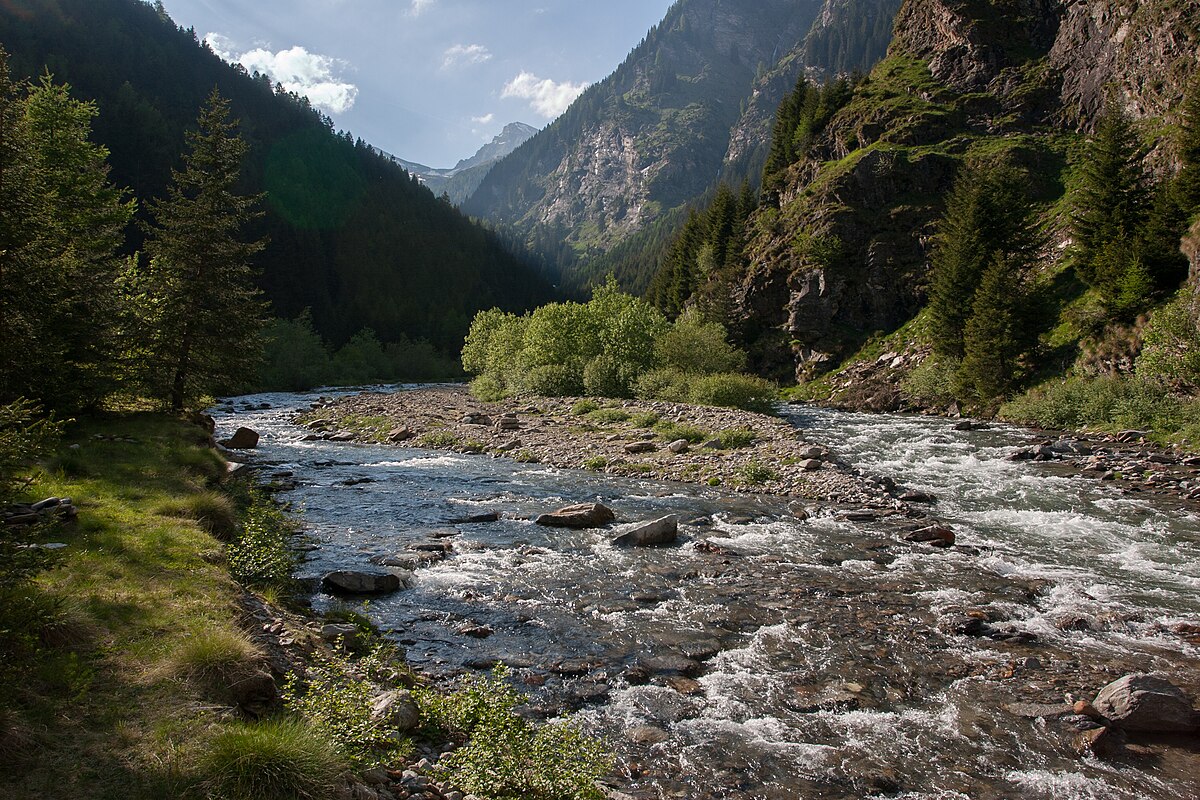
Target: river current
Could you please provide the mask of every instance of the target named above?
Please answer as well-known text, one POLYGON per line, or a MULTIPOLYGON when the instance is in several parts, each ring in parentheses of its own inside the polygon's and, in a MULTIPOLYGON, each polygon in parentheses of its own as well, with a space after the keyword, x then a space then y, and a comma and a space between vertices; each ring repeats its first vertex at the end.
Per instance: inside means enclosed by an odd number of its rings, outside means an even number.
MULTIPOLYGON (((1194 742, 1151 742, 1110 761, 1076 753, 1071 727, 1038 707, 1091 698, 1100 687, 1128 672, 1159 671, 1197 696, 1200 639, 1180 634, 1200 622, 1200 519, 1194 513, 1126 495, 1098 481, 1004 458, 1030 436, 1015 427, 960 432, 947 420, 796 408, 787 419, 854 467, 939 497, 930 513, 958 532, 958 546, 943 552, 903 541, 887 521, 849 521, 834 507, 814 507, 804 520, 781 498, 728 494, 703 486, 626 479, 492 458, 392 447, 301 440, 306 432, 289 421, 317 396, 277 394, 235 398, 214 412, 222 436, 243 424, 263 434, 255 460, 296 485, 282 496, 300 513, 313 546, 299 572, 310 578, 338 568, 370 568, 371 557, 410 553, 412 545, 451 542, 450 557, 419 566, 411 589, 367 603, 365 611, 425 673, 448 676, 503 662, 542 716, 574 710, 585 727, 607 738, 621 756, 620 789, 637 798, 1038 798, 1070 800, 1200 797, 1200 759, 1194 742), (528 520, 554 507, 584 501, 604 502, 625 522, 679 514, 685 543, 670 548, 625 550, 610 545, 611 532, 547 530, 528 520), (450 521, 490 510, 502 514, 497 522, 454 526, 450 521), (969 635, 971 619, 985 623, 992 636, 969 635)), ((317 608, 340 602, 318 593, 317 608)))

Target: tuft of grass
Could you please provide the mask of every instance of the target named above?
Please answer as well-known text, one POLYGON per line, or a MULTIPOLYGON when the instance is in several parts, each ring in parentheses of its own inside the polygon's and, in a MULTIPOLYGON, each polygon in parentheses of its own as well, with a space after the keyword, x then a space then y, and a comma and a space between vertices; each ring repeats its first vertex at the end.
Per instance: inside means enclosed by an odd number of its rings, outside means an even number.
POLYGON ((738 428, 725 429, 719 432, 715 438, 723 449, 738 449, 748 447, 754 444, 757 438, 756 432, 749 428, 742 427, 738 428))
POLYGON ((540 458, 534 451, 527 449, 523 449, 514 454, 514 460, 519 463, 534 464, 542 463, 540 458))
POLYGON ((601 408, 587 414, 588 419, 601 424, 608 424, 625 422, 630 419, 630 414, 626 410, 615 408, 601 408))
POLYGON ((154 511, 164 516, 195 520, 207 532, 219 540, 226 542, 232 541, 239 534, 240 526, 238 512, 230 497, 222 492, 210 490, 172 498, 158 506, 154 511))
POLYGON ((322 800, 332 795, 345 766, 336 747, 299 720, 282 718, 256 723, 235 722, 226 725, 213 737, 201 759, 200 766, 209 798, 213 800, 322 800))
POLYGON ((575 416, 586 416, 601 409, 598 403, 589 399, 583 399, 575 403, 570 409, 570 413, 575 416))
POLYGON ((415 442, 418 447, 430 449, 452 449, 461 445, 462 441, 458 436, 448 431, 436 431, 421 435, 415 442))
POLYGON ((657 413, 651 412, 643 412, 632 415, 629 420, 631 425, 636 428, 649 429, 659 422, 660 417, 657 413))
POLYGON ((709 433, 698 427, 690 425, 667 421, 663 421, 654 425, 653 430, 666 441, 685 440, 693 444, 697 444, 709 438, 709 433))
POLYGON ((740 469, 739 475, 747 485, 761 485, 771 481, 775 480, 779 477, 776 471, 758 461, 751 461, 740 469))
POLYGON ((239 679, 256 670, 264 655, 242 633, 226 628, 212 628, 200 631, 176 647, 172 657, 172 667, 175 674, 196 685, 207 693, 221 693, 239 679))
POLYGON ((593 471, 600 472, 604 471, 608 463, 607 458, 603 456, 596 456, 586 459, 581 465, 583 469, 593 471))

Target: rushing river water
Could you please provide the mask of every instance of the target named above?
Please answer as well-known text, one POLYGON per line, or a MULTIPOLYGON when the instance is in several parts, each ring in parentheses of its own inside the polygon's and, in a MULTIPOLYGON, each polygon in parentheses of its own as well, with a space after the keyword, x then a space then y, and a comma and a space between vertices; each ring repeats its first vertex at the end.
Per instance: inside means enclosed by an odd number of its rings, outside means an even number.
MULTIPOLYGON (((489 458, 392 447, 300 441, 304 432, 288 420, 315 396, 266 395, 237 399, 216 414, 221 434, 245 424, 264 434, 256 459, 298 483, 285 497, 300 511, 315 543, 300 573, 316 577, 334 568, 369 567, 369 560, 453 535, 451 556, 418 568, 413 588, 369 603, 368 615, 405 648, 410 663, 436 676, 505 663, 542 714, 573 708, 622 755, 622 790, 646 798, 1200 798, 1200 763, 1194 743, 1158 742, 1110 762, 1076 754, 1069 724, 1023 712, 1015 704, 1050 704, 1094 696, 1099 687, 1131 671, 1160 671, 1195 694, 1200 647, 1177 631, 1200 621, 1200 518, 1121 495, 1112 486, 1003 458, 1029 434, 1009 428, 960 433, 946 420, 798 409, 787 415, 808 437, 868 474, 886 475, 941 499, 931 513, 958 530, 958 546, 945 552, 904 542, 886 521, 850 522, 828 507, 801 521, 781 498, 728 495, 700 486, 623 479, 489 458), (687 538, 708 541, 737 555, 705 553, 689 545, 624 551, 609 544, 610 532, 544 529, 527 521, 542 511, 583 500, 604 502, 626 522, 679 513, 687 538), (448 521, 484 511, 502 512, 499 522, 455 526, 448 521), (993 638, 959 633, 972 618, 987 620, 993 638)), ((318 608, 336 601, 318 594, 318 608)))

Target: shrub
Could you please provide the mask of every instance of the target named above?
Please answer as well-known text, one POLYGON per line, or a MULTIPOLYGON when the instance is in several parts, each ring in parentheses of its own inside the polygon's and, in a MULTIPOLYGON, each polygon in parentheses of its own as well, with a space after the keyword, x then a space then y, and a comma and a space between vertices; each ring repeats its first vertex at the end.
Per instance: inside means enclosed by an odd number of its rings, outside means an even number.
POLYGON ((517 463, 536 464, 542 463, 540 457, 534 452, 528 449, 522 449, 515 454, 514 459, 517 463))
POLYGON ((263 331, 264 349, 263 365, 258 376, 258 388, 269 391, 302 391, 326 384, 332 374, 330 355, 327 346, 315 329, 310 311, 306 310, 295 321, 275 320, 263 331))
POLYGON ((430 449, 451 449, 461 446, 462 440, 457 435, 447 431, 436 431, 423 434, 417 438, 416 443, 418 447, 430 449))
POLYGON ((723 449, 739 449, 753 445, 757 438, 757 435, 753 429, 743 428, 724 429, 717 434, 716 439, 720 444, 723 449))
POLYGON ((696 308, 688 308, 678 319, 673 327, 665 331, 656 339, 654 347, 658 362, 668 369, 677 369, 685 373, 706 374, 738 372, 746 367, 746 354, 728 343, 726 330, 721 324, 704 322, 696 308))
POLYGON ((628 378, 622 364, 611 354, 604 353, 594 358, 585 366, 583 374, 584 388, 587 395, 594 396, 619 398, 630 396, 630 387, 628 378))
POLYGON ((604 470, 607 466, 607 459, 602 456, 597 456, 586 459, 581 465, 583 469, 600 472, 604 470))
POLYGON ((466 679, 457 691, 447 695, 420 691, 418 698, 424 716, 432 727, 441 732, 468 736, 468 743, 441 762, 454 771, 454 783, 466 791, 483 796, 511 800, 597 800, 603 796, 595 786, 596 779, 611 767, 611 759, 600 742, 585 735, 570 721, 538 726, 520 717, 515 710, 525 699, 506 682, 507 672, 498 667, 491 677, 466 679))
POLYGON ((294 675, 289 677, 283 691, 285 705, 300 715, 338 747, 355 765, 368 766, 390 763, 409 751, 409 743, 387 717, 373 718, 372 708, 378 690, 371 679, 387 670, 391 651, 384 648, 377 648, 353 665, 348 657, 336 654, 325 656, 308 665, 303 680, 294 675))
POLYGON ((571 408, 570 413, 575 416, 581 416, 588 415, 600 409, 599 404, 592 400, 585 399, 576 402, 571 408))
POLYGON ((739 474, 748 485, 760 485, 779 478, 777 472, 769 467, 756 461, 751 461, 742 467, 739 474))
POLYGON ((1154 312, 1146 329, 1143 349, 1136 366, 1138 376, 1173 391, 1194 394, 1200 391, 1200 304, 1189 290, 1183 290, 1173 301, 1154 312))
POLYGON ((588 414, 588 418, 593 421, 598 423, 605 424, 619 423, 628 421, 630 418, 630 413, 622 409, 610 408, 602 408, 588 414))
POLYGON ((252 490, 244 513, 245 517, 242 534, 227 546, 227 559, 231 575, 238 581, 247 585, 265 587, 284 587, 290 585, 292 572, 297 558, 288 545, 288 537, 294 530, 292 522, 274 505, 269 497, 260 491, 252 490))
POLYGON ((0 405, 0 502, 8 501, 10 493, 18 483, 17 474, 19 470, 30 465, 53 448, 57 443, 62 432, 62 423, 50 417, 44 417, 39 406, 24 399, 20 399, 5 405, 0 405))
POLYGON ((160 515, 194 520, 207 532, 221 541, 232 541, 241 529, 237 510, 229 495, 214 491, 203 491, 195 494, 173 499, 160 505, 155 511, 160 515))
POLYGON ((504 385, 494 375, 486 374, 478 377, 470 382, 470 393, 477 399, 484 402, 497 402, 505 397, 504 385))
POLYGON ((581 394, 583 390, 582 375, 569 366, 560 364, 552 364, 534 367, 527 372, 521 381, 519 389, 523 393, 552 397, 561 397, 581 394))
POLYGON ((675 402, 687 402, 689 381, 687 375, 678 369, 659 369, 644 373, 634 383, 634 393, 637 398, 645 400, 661 400, 675 402))
POLYGON ((901 384, 902 390, 912 399, 925 406, 946 406, 956 401, 957 391, 957 377, 961 363, 958 359, 942 356, 930 355, 908 374, 901 384))
POLYGON ((691 382, 688 393, 688 398, 690 402, 699 404, 735 408, 763 414, 776 414, 776 404, 778 400, 778 389, 773 383, 757 377, 735 374, 715 374, 696 378, 691 382))
POLYGON ((207 796, 216 800, 319 800, 332 796, 336 782, 343 770, 343 762, 333 744, 296 719, 279 719, 255 723, 234 722, 226 725, 211 741, 201 759, 201 773, 206 776, 207 796))
POLYGON ((630 424, 637 428, 651 428, 660 420, 660 416, 656 413, 652 412, 635 413, 630 418, 630 424))
POLYGON ((654 425, 654 431, 665 440, 670 441, 685 440, 693 444, 698 444, 709 438, 709 432, 694 426, 669 421, 665 421, 654 425))

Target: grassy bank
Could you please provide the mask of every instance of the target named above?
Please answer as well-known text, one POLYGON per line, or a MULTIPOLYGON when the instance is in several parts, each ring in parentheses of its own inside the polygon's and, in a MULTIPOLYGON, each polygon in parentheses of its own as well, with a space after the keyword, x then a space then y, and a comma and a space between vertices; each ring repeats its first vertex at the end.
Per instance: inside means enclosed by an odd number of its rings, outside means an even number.
POLYGON ((148 414, 110 417, 71 425, 56 454, 34 471, 24 500, 69 496, 78 510, 77 521, 37 530, 34 540, 55 545, 53 566, 30 581, 10 581, 12 573, 0 569, 0 646, 7 649, 0 664, 0 797, 16 800, 63 796, 93 800, 188 798, 215 800, 274 800, 342 797, 363 770, 407 768, 415 741, 458 743, 433 779, 489 797, 571 800, 598 797, 593 781, 610 763, 601 746, 571 725, 533 725, 514 712, 521 699, 498 676, 443 690, 425 687, 355 613, 343 612, 331 620, 315 620, 289 607, 292 523, 255 486, 226 478, 227 468, 202 427, 173 418, 148 414), (319 622, 356 622, 352 653, 321 639, 319 622), (409 722, 372 713, 382 691, 412 688, 395 706, 412 708, 409 722), (263 633, 264 626, 246 611, 266 611, 283 631, 263 633))

